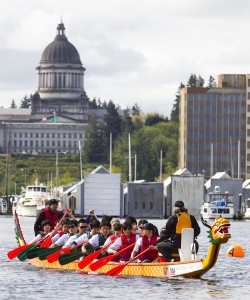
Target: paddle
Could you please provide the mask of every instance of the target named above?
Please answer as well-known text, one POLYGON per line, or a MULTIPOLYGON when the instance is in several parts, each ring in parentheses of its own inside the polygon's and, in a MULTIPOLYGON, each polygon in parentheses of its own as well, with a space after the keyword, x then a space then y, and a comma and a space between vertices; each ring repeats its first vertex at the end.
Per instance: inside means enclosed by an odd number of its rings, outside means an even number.
MULTIPOLYGON (((73 250, 74 249, 88 242, 88 240, 84 241, 83 242, 78 244, 71 248, 60 249, 60 250, 54 253, 47 256, 47 261, 50 263, 52 263, 58 260, 59 256, 64 255, 62 254, 67 254, 73 250)), ((67 263, 68 262, 64 263, 67 264, 67 263)), ((69 262, 71 262, 70 260, 69 262)))
POLYGON ((19 252, 20 253, 29 247, 33 245, 39 241, 43 239, 44 238, 40 238, 38 241, 34 241, 33 243, 23 245, 16 248, 8 252, 7 255, 9 259, 13 259, 18 256, 19 252))
POLYGON ((25 261, 27 258, 27 252, 30 250, 37 248, 39 246, 36 244, 32 244, 34 245, 31 245, 27 248, 18 254, 18 256, 17 256, 20 261, 25 261))
POLYGON ((117 266, 113 268, 104 274, 114 276, 119 274, 126 266, 137 258, 141 255, 151 249, 150 248, 149 246, 148 248, 143 251, 136 256, 132 258, 127 262, 123 264, 117 266))
MULTIPOLYGON (((96 271, 97 270, 103 266, 105 265, 116 257, 118 256, 114 254, 113 254, 105 257, 104 257, 97 261, 93 263, 89 266, 92 271, 96 271)), ((135 243, 132 244, 123 249, 118 252, 118 254, 119 254, 135 245, 135 243)))
POLYGON ((38 257, 39 257, 40 260, 40 255, 42 256, 43 252, 44 253, 46 254, 45 258, 46 260, 47 255, 52 253, 56 251, 58 251, 58 247, 54 248, 41 248, 37 247, 39 248, 29 250, 28 252, 27 250, 27 257, 28 259, 32 259, 38 257))
POLYGON ((69 209, 67 208, 59 223, 56 225, 54 229, 51 233, 49 237, 45 240, 43 242, 40 246, 40 248, 48 248, 50 245, 53 237, 57 230, 61 225, 64 219, 68 213, 69 211, 69 209))
POLYGON ((15 259, 13 258, 17 257, 18 254, 27 248, 31 246, 30 244, 25 244, 27 245, 19 246, 19 247, 12 250, 7 253, 8 258, 11 259, 15 259))
POLYGON ((27 245, 26 245, 27 247, 17 254, 17 258, 21 261, 23 261, 27 259, 27 252, 33 249, 39 248, 38 247, 37 241, 38 242, 44 239, 45 238, 40 238, 39 240, 35 241, 34 242, 27 245))
POLYGON ((84 255, 82 252, 83 251, 74 251, 76 252, 60 255, 62 256, 59 256, 58 260, 60 265, 65 265, 78 259, 84 255))
MULTIPOLYGON (((40 249, 39 253, 38 254, 39 259, 42 261, 42 260, 46 260, 47 258, 50 254, 54 254, 56 251, 57 253, 59 248, 57 247, 54 248, 44 248, 40 249)), ((60 248, 59 252, 61 250, 60 248)))
POLYGON ((81 261, 78 263, 78 267, 81 269, 82 269, 88 265, 97 257, 98 257, 99 254, 101 254, 101 252, 110 246, 117 238, 115 238, 115 239, 105 246, 99 250, 92 253, 85 258, 81 261))

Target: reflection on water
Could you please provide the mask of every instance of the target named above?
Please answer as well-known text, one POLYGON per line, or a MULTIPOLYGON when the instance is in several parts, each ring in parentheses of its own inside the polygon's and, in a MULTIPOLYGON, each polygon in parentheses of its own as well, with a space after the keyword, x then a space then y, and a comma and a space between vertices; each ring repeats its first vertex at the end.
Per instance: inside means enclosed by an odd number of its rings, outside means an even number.
MULTIPOLYGON (((192 279, 178 278, 166 279, 118 276, 114 277, 101 275, 88 275, 76 272, 65 271, 49 270, 34 267, 25 262, 21 262, 16 259, 10 262, 5 254, 10 250, 16 247, 16 243, 13 230, 13 221, 11 217, 6 217, 0 216, 0 261, 1 265, 0 272, 0 299, 57 299, 69 297, 71 299, 119 299, 126 300, 139 298, 144 300, 149 299, 157 300, 160 299, 225 299, 246 299, 250 291, 249 284, 250 275, 248 270, 250 265, 249 256, 249 240, 248 235, 250 222, 232 222, 231 228, 232 238, 228 244, 222 245, 217 265, 200 279, 192 279), (227 257, 226 252, 229 246, 235 244, 239 244, 243 246, 245 253, 245 257, 240 259, 227 257)), ((34 218, 29 218, 21 217, 20 222, 25 237, 29 241, 33 236, 33 228, 34 218)), ((199 257, 204 258, 208 249, 207 229, 200 224, 202 231, 201 235, 198 240, 200 244, 199 257)), ((165 225, 165 220, 152 220, 152 222, 160 228, 165 225)))

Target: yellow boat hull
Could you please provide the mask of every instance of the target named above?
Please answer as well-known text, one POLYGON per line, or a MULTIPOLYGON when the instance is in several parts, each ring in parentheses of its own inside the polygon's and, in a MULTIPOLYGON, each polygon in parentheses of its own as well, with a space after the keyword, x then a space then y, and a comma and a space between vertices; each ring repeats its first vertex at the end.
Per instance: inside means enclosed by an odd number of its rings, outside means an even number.
MULTIPOLYGON (((204 272, 202 260, 194 260, 190 261, 181 262, 147 263, 131 263, 125 266, 125 268, 118 275, 133 276, 157 277, 160 278, 167 278, 179 276, 188 277, 200 277, 201 274, 204 274, 204 272)), ((78 268, 78 261, 72 262, 68 264, 64 265, 60 265, 58 261, 49 264, 46 260, 42 261, 36 258, 29 260, 32 265, 43 268, 63 270, 84 272, 85 273, 104 274, 119 264, 117 262, 109 263, 104 266, 96 271, 97 272, 92 272, 88 266, 83 269, 78 268)))

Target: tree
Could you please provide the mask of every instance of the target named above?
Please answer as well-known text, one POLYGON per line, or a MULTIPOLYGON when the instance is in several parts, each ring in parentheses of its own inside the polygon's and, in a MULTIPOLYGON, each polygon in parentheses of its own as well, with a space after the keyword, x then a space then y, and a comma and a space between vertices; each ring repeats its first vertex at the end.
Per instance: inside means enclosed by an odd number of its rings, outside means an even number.
POLYGON ((190 87, 196 87, 197 80, 198 80, 196 75, 195 74, 191 74, 187 83, 187 86, 190 87))
POLYGON ((111 132, 114 140, 121 132, 122 126, 122 120, 118 112, 118 110, 119 108, 115 106, 115 104, 110 100, 107 106, 107 110, 106 114, 104 118, 105 126, 105 133, 107 138, 109 138, 111 132))
POLYGON ((131 111, 133 116, 136 115, 140 115, 141 111, 141 110, 137 103, 135 103, 132 108, 131 111))
POLYGON ((10 107, 10 108, 15 109, 17 108, 17 106, 14 100, 12 100, 10 107))
POLYGON ((173 122, 178 123, 179 119, 179 102, 180 94, 180 90, 186 86, 181 82, 180 85, 177 90, 176 94, 176 98, 174 103, 173 106, 171 113, 171 118, 169 119, 173 122))
POLYGON ((22 98, 20 108, 30 108, 31 106, 31 101, 32 103, 33 94, 32 96, 31 94, 29 99, 26 94, 23 99, 22 98))
POLYGON ((168 122, 168 118, 167 117, 165 118, 164 116, 157 113, 150 113, 152 114, 148 114, 145 119, 145 125, 148 126, 152 126, 158 123, 163 122, 168 122))
POLYGON ((207 87, 209 88, 216 87, 216 82, 214 77, 210 75, 208 81, 207 87))
POLYGON ((92 102, 90 99, 89 102, 89 108, 92 109, 97 109, 97 105, 96 98, 93 98, 92 102))
POLYGON ((89 125, 86 131, 86 141, 84 144, 84 149, 83 151, 84 157, 87 161, 91 163, 95 162, 98 163, 102 163, 107 162, 108 152, 107 154, 106 141, 104 131, 104 127, 99 124, 98 123, 96 117, 92 117, 89 122, 89 125))

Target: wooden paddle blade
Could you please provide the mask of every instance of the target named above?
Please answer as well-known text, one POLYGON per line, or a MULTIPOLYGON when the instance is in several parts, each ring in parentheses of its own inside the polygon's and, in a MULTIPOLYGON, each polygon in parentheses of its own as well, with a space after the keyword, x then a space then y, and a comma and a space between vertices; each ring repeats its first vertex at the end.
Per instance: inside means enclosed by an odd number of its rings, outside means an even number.
POLYGON ((37 248, 38 247, 35 243, 35 245, 32 245, 25 249, 21 252, 17 255, 19 256, 17 256, 20 261, 23 261, 27 259, 27 252, 30 250, 37 248))
POLYGON ((115 276, 119 274, 126 266, 128 264, 122 264, 117 266, 105 273, 106 275, 115 276))
POLYGON ((58 251, 47 256, 47 258, 46 258, 49 263, 52 263, 58 260, 59 256, 64 255, 62 254, 66 254, 70 252, 71 252, 71 248, 68 248, 64 249, 56 250, 58 251))
POLYGON ((110 255, 105 257, 104 257, 95 262, 90 264, 89 266, 92 271, 96 271, 97 270, 108 263, 109 262, 116 257, 114 256, 116 255, 110 255))
POLYGON ((74 261, 78 259, 83 256, 82 252, 81 251, 77 251, 77 252, 70 253, 61 255, 58 260, 60 265, 65 265, 74 261))
POLYGON ((24 246, 19 246, 19 247, 12 250, 7 253, 8 258, 11 259, 15 259, 13 258, 17 257, 18 254, 30 246, 31 245, 22 245, 24 246))
POLYGON ((39 259, 42 260, 46 260, 47 256, 54 253, 58 251, 58 247, 54 248, 44 248, 40 249, 39 253, 38 254, 39 259))

